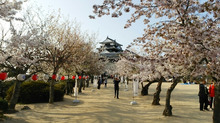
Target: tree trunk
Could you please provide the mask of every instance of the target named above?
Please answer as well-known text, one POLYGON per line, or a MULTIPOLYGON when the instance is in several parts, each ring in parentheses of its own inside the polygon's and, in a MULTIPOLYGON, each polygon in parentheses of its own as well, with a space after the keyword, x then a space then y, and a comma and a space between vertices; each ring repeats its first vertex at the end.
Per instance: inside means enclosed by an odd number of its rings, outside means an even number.
POLYGON ((68 89, 68 83, 69 82, 65 81, 65 94, 68 95, 69 93, 69 89, 68 91, 69 87, 68 89))
POLYGON ((51 80, 50 82, 50 86, 49 99, 49 103, 52 104, 54 103, 54 86, 55 80, 51 80))
POLYGON ((93 85, 94 78, 93 74, 91 77, 91 82, 93 85))
POLYGON ((18 100, 20 93, 21 83, 23 82, 19 81, 16 81, 13 92, 12 96, 9 102, 9 110, 10 112, 13 111, 11 112, 15 111, 15 107, 17 102, 18 102, 18 100))
POLYGON ((68 79, 66 82, 66 95, 69 95, 73 92, 71 90, 72 88, 70 80, 68 79))
POLYGON ((154 94, 154 98, 152 104, 153 105, 160 105, 159 101, 160 103, 160 95, 162 83, 162 81, 159 81, 157 85, 156 92, 154 94))
POLYGON ((86 87, 89 87, 89 80, 91 79, 86 79, 86 87))
POLYGON ((217 83, 215 86, 215 93, 214 106, 213 119, 213 123, 219 123, 220 119, 220 83, 217 83))
POLYGON ((85 85, 86 82, 84 78, 82 82, 83 82, 83 90, 85 90, 86 83, 85 85))
POLYGON ((142 89, 141 94, 142 96, 147 95, 148 95, 148 92, 149 86, 153 83, 155 82, 149 82, 149 83, 145 85, 142 89))
POLYGON ((144 87, 143 82, 141 82, 142 90, 144 87))
POLYGON ((170 104, 171 94, 174 89, 178 83, 178 81, 179 80, 175 79, 174 80, 170 87, 167 91, 166 98, 165 108, 163 112, 163 115, 166 116, 172 116, 172 106, 170 104))
POLYGON ((2 81, 0 79, 0 97, 4 98, 3 92, 2 81))
POLYGON ((82 91, 83 84, 82 79, 78 79, 80 80, 77 82, 79 82, 79 86, 77 87, 79 87, 78 92, 81 93, 82 91))

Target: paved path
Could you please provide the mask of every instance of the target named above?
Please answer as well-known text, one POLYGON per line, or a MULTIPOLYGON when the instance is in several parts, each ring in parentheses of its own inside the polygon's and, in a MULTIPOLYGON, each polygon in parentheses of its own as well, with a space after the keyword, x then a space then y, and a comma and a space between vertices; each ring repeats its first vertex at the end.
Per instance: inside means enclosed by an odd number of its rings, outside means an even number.
MULTIPOLYGON (((198 92, 198 85, 184 85, 178 84, 176 88, 172 94, 171 100, 171 104, 173 107, 173 117, 164 117, 162 113, 164 109, 165 101, 166 90, 170 85, 170 83, 163 83, 162 88, 160 106, 151 106, 154 91, 156 87, 156 83, 151 85, 149 91, 149 96, 141 96, 135 97, 135 101, 139 104, 135 105, 130 105, 130 102, 133 100, 132 95, 131 83, 129 83, 129 91, 124 91, 124 85, 120 85, 119 99, 114 98, 114 92, 112 80, 108 80, 108 86, 106 89, 102 84, 100 90, 98 90, 91 85, 83 91, 83 93, 79 94, 78 99, 81 103, 72 103, 74 97, 69 96, 65 96, 64 101, 60 102, 56 102, 52 105, 47 103, 33 104, 28 105, 32 110, 24 110, 19 112, 15 114, 6 115, 12 118, 3 122, 8 123, 18 122, 25 123, 187 123, 212 123, 212 111, 199 111, 198 92)), ((16 109, 20 110, 24 105, 17 105, 16 109)))

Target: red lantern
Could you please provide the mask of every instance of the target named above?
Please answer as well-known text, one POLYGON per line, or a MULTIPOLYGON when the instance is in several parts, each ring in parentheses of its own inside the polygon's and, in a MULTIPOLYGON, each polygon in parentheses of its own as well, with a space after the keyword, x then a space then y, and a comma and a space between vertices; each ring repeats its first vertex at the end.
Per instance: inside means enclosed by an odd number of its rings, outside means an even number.
POLYGON ((0 73, 0 80, 5 80, 7 77, 7 73, 3 72, 4 73, 0 73))
POLYGON ((61 80, 65 80, 65 76, 63 76, 62 75, 61 80))
POLYGON ((72 79, 75 79, 75 76, 72 76, 72 79))
POLYGON ((56 80, 54 79, 56 79, 56 75, 52 75, 52 79, 56 80))
POLYGON ((85 79, 85 77, 82 78, 85 79))
POLYGON ((36 74, 32 76, 32 80, 36 81, 37 79, 37 75, 36 74))
POLYGON ((77 78, 81 79, 83 77, 80 76, 77 78))

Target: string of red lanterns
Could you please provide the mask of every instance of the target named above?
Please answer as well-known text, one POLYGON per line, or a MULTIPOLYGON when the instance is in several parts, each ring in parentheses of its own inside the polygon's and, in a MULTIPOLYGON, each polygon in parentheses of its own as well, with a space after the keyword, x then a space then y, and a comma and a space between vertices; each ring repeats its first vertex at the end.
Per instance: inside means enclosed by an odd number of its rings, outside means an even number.
POLYGON ((55 80, 56 79, 56 75, 54 75, 56 74, 52 75, 52 79, 55 80))
POLYGON ((6 79, 7 77, 7 73, 3 72, 1 73, 0 74, 0 80, 2 80, 2 81, 6 79))
POLYGON ((72 76, 72 79, 75 79, 75 76, 72 76))
POLYGON ((32 77, 32 80, 36 81, 38 78, 38 77, 35 73, 32 77))
POLYGON ((62 75, 61 80, 65 80, 65 76, 63 76, 62 75))
POLYGON ((83 77, 80 76, 77 78, 81 79, 83 77))
MULTIPOLYGON (((1 73, 0 74, 0 80, 4 80, 8 77, 7 74, 8 73, 3 72, 1 73)), ((39 77, 35 74, 33 75, 32 76, 32 80, 36 81, 38 78, 39 77)), ((81 77, 83 76, 79 76, 78 79, 83 79, 81 78, 86 79, 88 79, 88 76, 84 77, 85 76, 81 77)), ((58 77, 55 75, 56 74, 52 75, 52 79, 54 79, 54 80, 58 77)), ((63 76, 62 75, 61 80, 65 80, 65 76, 63 76)), ((72 76, 72 79, 76 79, 76 77, 74 76, 72 76)), ((24 76, 26 75, 21 74, 24 76)), ((22 78, 24 78, 23 76, 22 78)), ((19 73, 19 75, 20 75, 20 74, 19 73)), ((20 76, 20 78, 21 78, 21 77, 20 76)))

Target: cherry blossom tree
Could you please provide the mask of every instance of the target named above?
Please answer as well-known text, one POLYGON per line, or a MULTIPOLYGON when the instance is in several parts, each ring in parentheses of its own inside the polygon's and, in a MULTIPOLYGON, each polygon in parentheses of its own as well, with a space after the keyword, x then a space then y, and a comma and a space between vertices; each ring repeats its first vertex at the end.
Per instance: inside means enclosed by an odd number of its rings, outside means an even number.
MULTIPOLYGON (((45 58, 46 59, 45 62, 47 64, 48 68, 46 69, 51 70, 52 70, 52 74, 55 75, 57 74, 62 67, 64 67, 64 64, 68 63, 74 59, 81 58, 79 57, 78 57, 82 48, 81 47, 83 43, 83 41, 80 34, 81 33, 79 29, 68 21, 66 21, 62 23, 58 20, 59 21, 54 21, 55 23, 56 24, 52 23, 48 26, 49 36, 48 36, 46 41, 51 43, 50 44, 46 46, 46 50, 47 54, 45 58)), ((54 91, 54 84, 55 80, 52 80, 50 83, 50 94, 49 103, 53 103, 54 91)))
POLYGON ((105 70, 106 72, 106 67, 108 63, 109 62, 100 60, 100 58, 99 54, 95 52, 91 52, 91 53, 87 60, 87 68, 86 73, 90 74, 88 75, 94 75, 92 76, 97 75, 101 75, 105 70))
POLYGON ((130 77, 134 74, 139 74, 140 70, 138 69, 140 68, 137 63, 133 62, 130 61, 125 58, 122 57, 121 60, 119 60, 116 64, 116 69, 114 74, 118 74, 122 76, 130 76, 130 77))
MULTIPOLYGON (((157 60, 153 59, 148 59, 144 57, 140 56, 136 54, 137 55, 133 55, 133 57, 124 57, 116 63, 117 69, 117 71, 115 71, 121 75, 131 76, 134 74, 136 74, 136 78, 137 76, 141 81, 142 84, 145 81, 149 81, 149 82, 146 86, 142 88, 142 93, 144 93, 143 91, 147 92, 148 94, 148 89, 149 85, 155 82, 158 82, 158 85, 154 94, 154 98, 152 104, 153 105, 160 105, 159 100, 160 102, 160 96, 162 82, 166 81, 164 77, 162 75, 166 76, 167 75, 168 75, 165 70, 163 73, 160 71, 165 69, 165 65, 160 66, 159 62, 157 60)), ((124 55, 127 56, 129 55, 124 55)))
MULTIPOLYGON (((72 72, 73 71, 78 74, 82 76, 85 75, 93 75, 100 74, 101 70, 102 72, 103 70, 101 66, 105 65, 100 63, 102 62, 99 60, 98 53, 97 55, 94 51, 95 45, 94 47, 94 42, 96 39, 96 38, 93 34, 92 36, 88 34, 83 34, 82 37, 82 41, 83 41, 80 45, 80 46, 75 54, 71 59, 69 63, 65 64, 65 66, 64 66, 66 70, 70 70, 70 68, 72 72)), ((85 85, 83 80, 82 78, 79 82, 79 92, 82 92, 82 88, 84 84, 85 85)))
POLYGON ((161 90, 162 82, 166 81, 164 77, 163 78, 164 73, 161 72, 161 69, 165 69, 164 68, 165 65, 161 65, 157 63, 157 60, 153 59, 146 59, 144 63, 142 64, 142 68, 140 73, 140 77, 141 76, 143 80, 145 80, 149 81, 142 90, 142 93, 147 93, 148 95, 148 89, 151 84, 155 82, 158 82, 157 88, 156 89, 156 93, 155 91, 154 96, 153 100, 152 105, 160 105, 159 100, 160 102, 160 94, 161 90))
MULTIPOLYGON (((167 92, 167 95, 165 109, 163 115, 168 116, 172 116, 172 107, 170 104, 170 96, 172 91, 175 87, 180 79, 184 76, 188 74, 195 76, 201 74, 205 75, 210 74, 218 80, 220 76, 214 68, 218 68, 219 58, 218 60, 219 54, 219 10, 220 12, 219 4, 220 4, 219 0, 207 0, 203 1, 195 0, 166 0, 162 1, 156 0, 150 0, 135 2, 130 1, 132 0, 104 0, 102 5, 93 5, 94 13, 99 17, 110 14, 114 17, 122 16, 122 11, 128 12, 132 12, 131 18, 127 22, 124 28, 128 28, 131 24, 136 22, 136 20, 144 18, 143 21, 146 26, 142 37, 136 38, 135 43, 142 44, 149 58, 156 59, 160 60, 159 64, 167 64, 165 71, 169 71, 170 75, 168 75, 173 77, 173 83, 167 92), (207 59, 207 67, 203 67, 201 63, 203 59, 207 59), (111 14, 110 11, 112 8, 113 12, 111 14), (153 18, 155 23, 151 22, 153 18), (204 70, 202 73, 199 71, 204 70), (161 59, 165 59, 165 61, 161 59)), ((214 114, 214 122, 218 121, 217 117, 214 114)), ((95 18, 95 16, 90 16, 90 18, 95 18)))
MULTIPOLYGON (((0 67, 1 67, 3 71, 8 72, 8 76, 10 77, 14 77, 17 79, 18 74, 27 74, 26 78, 22 81, 17 80, 15 84, 14 90, 11 98, 9 102, 9 108, 11 111, 15 110, 15 106, 17 102, 20 91, 20 87, 21 83, 29 78, 34 74, 42 70, 41 66, 40 65, 40 60, 42 60, 43 54, 43 45, 41 42, 44 38, 41 34, 39 28, 29 28, 28 23, 24 17, 24 22, 21 22, 21 27, 15 27, 13 22, 11 20, 10 23, 10 34, 4 38, 2 39, 2 43, 0 53, 0 67)), ((17 21, 16 24, 17 26, 17 21)))
POLYGON ((16 13, 20 10, 22 9, 22 5, 24 1, 22 0, 18 1, 20 0, 0 0, 0 19, 2 19, 6 21, 10 21, 12 19, 22 20, 19 18, 15 17, 16 13))
MULTIPOLYGON (((82 76, 85 75, 85 72, 88 71, 89 61, 91 57, 93 48, 91 42, 92 42, 96 39, 95 38, 86 33, 82 32, 80 28, 80 25, 75 22, 72 22, 68 20, 62 20, 60 14, 56 15, 52 14, 42 23, 44 23, 47 36, 47 37, 43 42, 48 44, 44 46, 46 50, 44 51, 46 52, 45 59, 43 62, 45 67, 44 71, 53 75, 61 74, 63 75, 66 73, 75 73, 82 76)), ((54 88, 55 80, 51 80, 50 83, 50 94, 49 103, 53 103, 54 92, 54 88)), ((82 82, 82 78, 79 82, 80 87, 79 90, 81 93, 82 82)))

